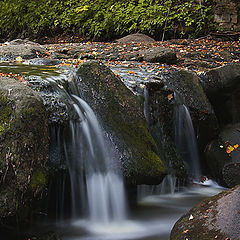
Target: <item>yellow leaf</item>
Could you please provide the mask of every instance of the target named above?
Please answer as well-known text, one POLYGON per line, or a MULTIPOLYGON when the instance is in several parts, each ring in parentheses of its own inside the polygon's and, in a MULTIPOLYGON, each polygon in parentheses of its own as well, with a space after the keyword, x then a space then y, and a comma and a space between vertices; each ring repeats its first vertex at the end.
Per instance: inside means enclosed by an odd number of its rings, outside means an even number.
POLYGON ((17 56, 15 60, 18 62, 22 62, 23 60, 21 56, 18 56, 18 58, 17 56))

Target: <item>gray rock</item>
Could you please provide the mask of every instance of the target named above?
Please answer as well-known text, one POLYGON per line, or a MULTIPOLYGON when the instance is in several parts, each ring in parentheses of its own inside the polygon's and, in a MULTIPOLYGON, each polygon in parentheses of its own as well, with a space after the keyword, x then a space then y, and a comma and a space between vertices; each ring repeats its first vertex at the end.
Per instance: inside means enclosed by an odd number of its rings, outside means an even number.
POLYGON ((19 220, 26 220, 26 215, 22 214, 28 212, 33 201, 41 197, 44 192, 47 181, 47 173, 48 145, 48 124, 47 115, 41 98, 31 89, 27 86, 14 79, 1 77, 0 80, 0 197, 0 214, 1 218, 18 215, 19 220))
POLYGON ((223 239, 240 240, 240 216, 239 212, 240 198, 240 185, 234 188, 219 194, 215 196, 201 202, 196 207, 191 210, 180 219, 178 221, 173 228, 171 233, 170 240, 200 239, 202 240, 217 239, 223 239))
POLYGON ((117 40, 115 40, 119 43, 123 43, 138 42, 145 42, 154 43, 155 41, 154 39, 144 34, 138 33, 134 34, 131 34, 117 40))
POLYGON ((15 39, 9 42, 8 41, 3 44, 6 45, 17 45, 24 44, 37 45, 41 45, 35 42, 30 41, 27 39, 15 39))
POLYGON ((40 45, 28 44, 11 44, 7 45, 4 45, 0 46, 0 59, 14 59, 19 56, 20 56, 24 59, 35 58, 41 55, 45 55, 46 50, 45 49, 44 47, 40 45))
POLYGON ((176 63, 177 59, 176 53, 172 50, 168 48, 160 47, 154 47, 156 48, 151 48, 147 50, 141 51, 139 53, 139 60, 143 60, 148 62, 159 63, 163 63, 172 64, 176 63))

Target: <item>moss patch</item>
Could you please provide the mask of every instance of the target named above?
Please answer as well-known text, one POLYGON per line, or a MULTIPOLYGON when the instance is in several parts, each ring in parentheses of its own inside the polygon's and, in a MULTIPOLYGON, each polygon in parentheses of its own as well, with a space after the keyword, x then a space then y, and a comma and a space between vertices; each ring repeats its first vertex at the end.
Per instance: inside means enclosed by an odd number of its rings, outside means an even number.
POLYGON ((4 134, 8 129, 9 129, 11 121, 11 115, 13 114, 13 110, 12 107, 7 100, 7 97, 5 96, 0 92, 0 135, 4 134))
POLYGON ((31 182, 30 184, 33 191, 34 191, 38 188, 40 187, 41 188, 45 186, 47 182, 47 178, 46 173, 42 172, 44 171, 38 170, 34 172, 31 178, 31 182))

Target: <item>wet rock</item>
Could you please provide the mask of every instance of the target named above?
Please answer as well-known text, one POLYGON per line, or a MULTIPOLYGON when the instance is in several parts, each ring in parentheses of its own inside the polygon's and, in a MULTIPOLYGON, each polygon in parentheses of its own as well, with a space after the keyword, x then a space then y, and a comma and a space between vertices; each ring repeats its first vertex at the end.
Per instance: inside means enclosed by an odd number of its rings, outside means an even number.
POLYGON ((205 152, 207 161, 207 165, 209 169, 212 176, 220 182, 228 187, 233 187, 240 183, 240 152, 239 146, 240 144, 240 124, 236 124, 234 125, 230 125, 224 128, 220 133, 218 137, 209 143, 207 147, 205 152))
POLYGON ((65 76, 58 76, 52 79, 47 80, 37 76, 32 76, 25 78, 31 86, 32 89, 36 91, 43 100, 44 105, 48 115, 48 120, 49 124, 63 124, 72 119, 76 119, 76 114, 73 108, 72 104, 72 100, 70 96, 67 91, 68 85, 73 79, 70 74, 69 76, 63 75, 65 76))
POLYGON ((119 43, 123 43, 138 42, 150 42, 154 43, 155 41, 154 39, 144 34, 138 33, 134 34, 131 34, 117 40, 115 40, 119 43))
POLYGON ((48 232, 46 233, 35 235, 28 237, 28 239, 37 240, 61 240, 61 238, 57 233, 53 232, 48 232))
POLYGON ((227 124, 235 123, 240 122, 240 109, 239 111, 240 97, 240 64, 238 63, 232 63, 222 67, 216 68, 206 72, 200 76, 204 89, 213 107, 217 117, 221 126, 225 126, 227 124))
POLYGON ((138 54, 139 55, 138 60, 143 60, 148 62, 159 63, 163 63, 172 64, 176 63, 177 59, 176 53, 172 50, 168 48, 160 47, 154 47, 156 48, 151 48, 147 50, 140 51, 138 54))
POLYGON ((143 111, 143 107, 140 103, 139 99, 124 85, 120 78, 115 75, 108 67, 94 62, 82 64, 77 73, 79 79, 78 82, 81 97, 92 107, 104 129, 107 133, 119 155, 122 165, 123 174, 128 181, 133 184, 142 184, 140 183, 153 184, 160 183, 165 174, 165 168, 160 158, 159 159, 157 148, 148 129, 147 123, 144 117, 143 111))
POLYGON ((163 82, 156 81, 154 82, 150 82, 146 84, 145 99, 145 115, 148 121, 150 131, 158 147, 161 157, 169 168, 169 171, 178 177, 178 178, 183 180, 187 178, 187 173, 183 162, 176 148, 174 141, 173 123, 174 109, 173 101, 168 100, 168 96, 173 96, 174 94, 173 90, 165 89, 163 82))
POLYGON ((36 65, 43 65, 48 66, 57 65, 61 63, 61 61, 57 59, 41 58, 35 58, 25 61, 25 65, 27 62, 27 64, 36 65))
POLYGON ((224 182, 225 182, 228 187, 233 187, 239 184, 240 184, 240 162, 232 162, 234 163, 225 164, 225 165, 222 171, 223 177, 224 182))
POLYGON ((171 233, 170 240, 200 239, 202 240, 217 239, 223 239, 240 240, 240 227, 239 229, 240 221, 239 207, 240 203, 240 185, 234 188, 219 194, 215 196, 203 201, 200 203, 186 214, 177 222, 173 228, 171 233))
POLYGON ((42 198, 44 194, 47 181, 48 140, 48 124, 47 115, 41 99, 35 92, 25 85, 14 79, 1 77, 0 80, 0 216, 3 218, 18 215, 18 219, 21 223, 28 220, 28 212, 31 208, 32 203, 38 199, 42 198))
POLYGON ((218 123, 213 110, 204 92, 197 76, 194 72, 182 70, 174 70, 167 73, 164 73, 158 77, 162 80, 148 83, 146 86, 149 93, 148 103, 149 107, 150 128, 155 138, 156 142, 160 143, 163 147, 161 152, 166 153, 170 153, 165 157, 166 161, 178 164, 176 166, 177 170, 181 165, 180 161, 174 162, 178 159, 174 144, 175 135, 174 130, 174 114, 178 106, 184 104, 189 110, 193 123, 201 157, 204 158, 204 151, 206 146, 218 133, 218 123))

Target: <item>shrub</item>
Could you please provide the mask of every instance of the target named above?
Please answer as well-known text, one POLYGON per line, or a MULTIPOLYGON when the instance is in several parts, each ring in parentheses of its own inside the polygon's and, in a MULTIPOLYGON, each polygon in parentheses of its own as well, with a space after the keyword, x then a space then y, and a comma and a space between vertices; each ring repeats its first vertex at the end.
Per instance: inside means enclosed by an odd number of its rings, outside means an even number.
POLYGON ((164 31, 169 36, 173 36, 196 37, 207 33, 215 28, 213 13, 214 0, 202 0, 200 5, 193 0, 146 0, 94 0, 31 0, 27 1, 21 0, 4 0, 0 2, 0 34, 3 36, 26 32, 29 34, 34 33, 39 35, 45 32, 53 32, 60 29, 63 32, 73 34, 77 32, 83 35, 98 39, 110 39, 130 33, 139 32, 146 33, 160 39, 164 31))

